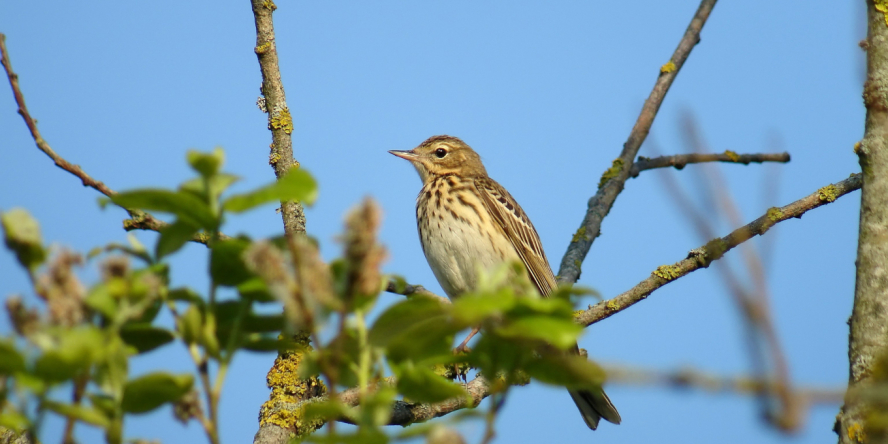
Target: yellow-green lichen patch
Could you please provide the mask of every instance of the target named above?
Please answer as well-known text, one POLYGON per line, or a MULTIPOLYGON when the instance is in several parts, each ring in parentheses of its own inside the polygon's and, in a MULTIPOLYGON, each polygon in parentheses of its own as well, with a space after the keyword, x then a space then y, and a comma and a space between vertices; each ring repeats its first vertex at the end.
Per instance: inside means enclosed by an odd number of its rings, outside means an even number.
POLYGON ((273 0, 266 0, 263 2, 263 6, 267 9, 273 11, 277 9, 277 7, 273 0))
POLYGON ((298 402, 322 395, 326 392, 326 386, 316 375, 303 379, 299 377, 299 368, 305 353, 311 351, 307 334, 299 333, 293 337, 300 350, 281 353, 276 359, 266 378, 268 387, 272 390, 269 399, 260 410, 260 425, 273 424, 300 434, 313 431, 323 423, 317 425, 310 430, 306 427, 315 425, 305 423, 302 411, 295 411, 291 406, 298 402))
POLYGON ((733 162, 739 162, 740 158, 740 156, 735 152, 730 150, 726 150, 723 154, 729 159, 733 162))
POLYGON ((600 189, 610 180, 618 175, 621 171, 623 167, 623 159, 618 158, 613 161, 612 165, 602 176, 598 185, 598 189, 600 189))
POLYGON ((270 120, 270 127, 274 130, 281 129, 287 134, 291 134, 293 131, 293 122, 292 117, 287 107, 283 107, 282 109, 274 114, 270 120))
POLYGON ((674 265, 664 265, 659 267, 652 272, 653 275, 659 277, 668 281, 675 279, 681 276, 681 267, 674 265))
POLYGON ((860 155, 862 146, 862 143, 859 141, 855 143, 853 147, 853 152, 858 155, 860 155))
POLYGON ((619 310, 621 306, 620 305, 616 300, 612 299, 608 301, 607 300, 606 307, 608 310, 613 311, 619 310))
POLYGON ((268 42, 264 43, 254 48, 254 52, 257 54, 263 54, 270 50, 272 46, 272 42, 268 42))
POLYGON ((578 272, 582 269, 581 268, 582 264, 580 260, 574 260, 573 265, 577 268, 578 272))
POLYGON ((832 202, 836 200, 838 196, 838 192, 837 188, 833 185, 829 185, 818 190, 818 196, 821 201, 828 202, 832 202))
POLYGON ((875 0, 874 5, 876 10, 883 13, 885 20, 886 26, 888 26, 888 0, 875 0))
POLYGON ((768 219, 773 222, 777 222, 783 219, 784 214, 780 208, 772 207, 768 209, 766 214, 768 219))
POLYGON ((866 442, 866 436, 862 426, 858 423, 854 423, 848 428, 847 433, 849 439, 855 442, 862 443, 866 442))
POLYGON ((271 165, 275 165, 281 158, 281 157, 280 153, 276 152, 272 152, 269 157, 269 164, 271 165))
POLYGON ((676 70, 676 66, 673 61, 670 60, 670 61, 665 64, 661 66, 660 70, 661 74, 669 73, 674 71, 676 70))
POLYGON ((573 236, 571 242, 575 243, 582 239, 586 240, 585 239, 586 228, 585 225, 579 228, 573 236))

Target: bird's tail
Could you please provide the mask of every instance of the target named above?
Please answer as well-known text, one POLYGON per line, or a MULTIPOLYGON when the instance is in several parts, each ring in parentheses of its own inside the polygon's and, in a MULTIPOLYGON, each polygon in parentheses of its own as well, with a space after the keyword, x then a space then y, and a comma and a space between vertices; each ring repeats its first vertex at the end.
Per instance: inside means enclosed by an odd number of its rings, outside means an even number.
POLYGON ((570 395, 578 408, 585 422, 590 429, 595 430, 601 418, 602 418, 614 424, 620 424, 621 418, 618 412, 608 397, 601 388, 594 390, 569 390, 570 395))

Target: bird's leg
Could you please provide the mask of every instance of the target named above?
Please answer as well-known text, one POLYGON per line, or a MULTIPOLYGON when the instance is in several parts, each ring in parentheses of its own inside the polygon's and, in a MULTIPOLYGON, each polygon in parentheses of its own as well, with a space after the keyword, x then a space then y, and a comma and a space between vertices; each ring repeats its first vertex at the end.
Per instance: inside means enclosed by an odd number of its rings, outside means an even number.
POLYGON ((475 327, 471 332, 459 346, 454 349, 454 353, 468 352, 469 350, 467 346, 468 343, 474 335, 475 335, 480 331, 480 327, 475 327))

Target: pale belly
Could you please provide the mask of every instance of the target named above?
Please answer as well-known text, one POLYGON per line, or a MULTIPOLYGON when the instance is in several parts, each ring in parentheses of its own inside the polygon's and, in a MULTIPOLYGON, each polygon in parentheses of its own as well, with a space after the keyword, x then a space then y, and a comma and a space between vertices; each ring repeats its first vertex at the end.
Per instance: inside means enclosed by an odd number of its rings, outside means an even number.
POLYGON ((498 267, 507 262, 520 261, 519 257, 505 235, 498 231, 492 233, 482 233, 480 229, 480 221, 476 214, 470 212, 461 219, 455 219, 446 210, 434 214, 424 226, 418 227, 426 258, 438 281, 449 297, 453 298, 477 288, 480 273, 490 274, 498 267))

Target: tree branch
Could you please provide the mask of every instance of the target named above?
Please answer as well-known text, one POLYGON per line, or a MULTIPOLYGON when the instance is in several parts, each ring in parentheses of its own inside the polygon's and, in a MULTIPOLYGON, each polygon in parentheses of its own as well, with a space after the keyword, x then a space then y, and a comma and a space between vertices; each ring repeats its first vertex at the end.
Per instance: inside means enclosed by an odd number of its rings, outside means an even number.
MULTIPOLYGON (((299 168, 299 163, 294 160, 291 134, 294 128, 291 114, 288 107, 280 72, 272 16, 277 7, 272 0, 251 0, 257 36, 255 51, 257 56, 262 76, 262 84, 261 89, 263 96, 260 100, 261 108, 268 113, 268 127, 272 134, 272 141, 269 162, 273 167, 276 177, 280 178, 289 171, 291 167, 299 168)), ((305 233, 305 218, 301 202, 282 202, 281 211, 286 236, 305 233)))
MULTIPOLYGON (((621 366, 603 366, 608 378, 608 383, 613 384, 656 386, 663 386, 684 389, 696 388, 711 393, 730 393, 754 395, 776 391, 780 382, 744 376, 730 377, 706 374, 693 369, 684 369, 668 372, 625 367, 621 366)), ((808 387, 794 390, 794 395, 801 401, 802 405, 823 404, 837 404, 841 403, 846 393, 845 388, 822 388, 808 387)))
MULTIPOLYGON (((100 181, 94 179, 90 176, 78 165, 72 164, 56 153, 43 138, 37 127, 36 121, 30 114, 25 103, 25 99, 18 82, 18 75, 13 71, 8 51, 5 44, 5 35, 0 32, 0 62, 3 66, 9 81, 18 109, 38 148, 54 161, 55 165, 79 178, 84 186, 92 188, 109 197, 117 193, 100 181)), ((123 208, 132 217, 123 221, 124 230, 130 231, 136 229, 144 230, 159 231, 170 224, 155 218, 149 213, 139 210, 123 208)), ((198 233, 193 237, 193 241, 205 244, 211 239, 207 233, 198 233)))
POLYGON ((757 235, 762 235, 775 224, 791 218, 799 218, 808 211, 830 203, 842 196, 860 188, 862 183, 862 174, 852 174, 850 178, 822 188, 808 196, 780 208, 772 208, 764 215, 750 223, 733 231, 725 237, 714 239, 703 246, 691 251, 687 258, 672 265, 660 266, 646 279, 627 291, 609 300, 600 302, 580 313, 575 317, 580 324, 587 326, 607 318, 645 299, 655 290, 677 279, 701 268, 707 268, 712 261, 719 259, 729 250, 757 235))
POLYGON ((612 207, 618 195, 622 191, 630 173, 628 166, 632 164, 641 146, 648 134, 662 102, 671 85, 693 48, 700 40, 700 33, 717 0, 703 0, 678 45, 669 62, 661 67, 659 76, 649 97, 645 102, 640 114, 626 142, 620 155, 602 177, 598 192, 589 200, 586 214, 577 232, 569 245, 560 265, 558 277, 560 283, 573 283, 578 280, 581 272, 580 267, 594 241, 600 234, 601 223, 612 207))
MULTIPOLYGON (((862 392, 871 391, 875 385, 887 381, 883 369, 888 358, 888 272, 888 237, 886 233, 888 218, 888 117, 888 25, 884 2, 866 1, 868 30, 865 48, 867 52, 867 77, 862 91, 866 113, 864 138, 855 146, 863 176, 862 185, 854 299, 852 312, 849 321, 849 389, 862 392)), ((836 418, 835 429, 840 444, 888 442, 887 404, 885 397, 880 400, 856 398, 848 398, 836 418)))
POLYGON ((105 195, 109 197, 115 193, 103 183, 94 179, 84 172, 79 165, 75 165, 68 162, 56 153, 42 137, 36 125, 36 120, 32 118, 25 103, 24 97, 20 89, 18 81, 18 75, 13 71, 5 43, 5 35, 0 33, 0 60, 5 70, 11 86, 18 109, 18 113, 22 116, 38 148, 54 161, 56 166, 80 178, 83 185, 93 188, 105 195))
POLYGON ((790 162, 790 157, 789 153, 758 154, 738 154, 732 151, 726 151, 723 153, 700 153, 666 156, 662 156, 654 158, 648 158, 639 156, 637 160, 632 166, 629 173, 629 177, 634 178, 638 176, 640 172, 652 169, 659 168, 673 167, 679 170, 683 169, 687 164, 710 162, 739 163, 745 165, 752 163, 774 162, 785 163, 790 162))

